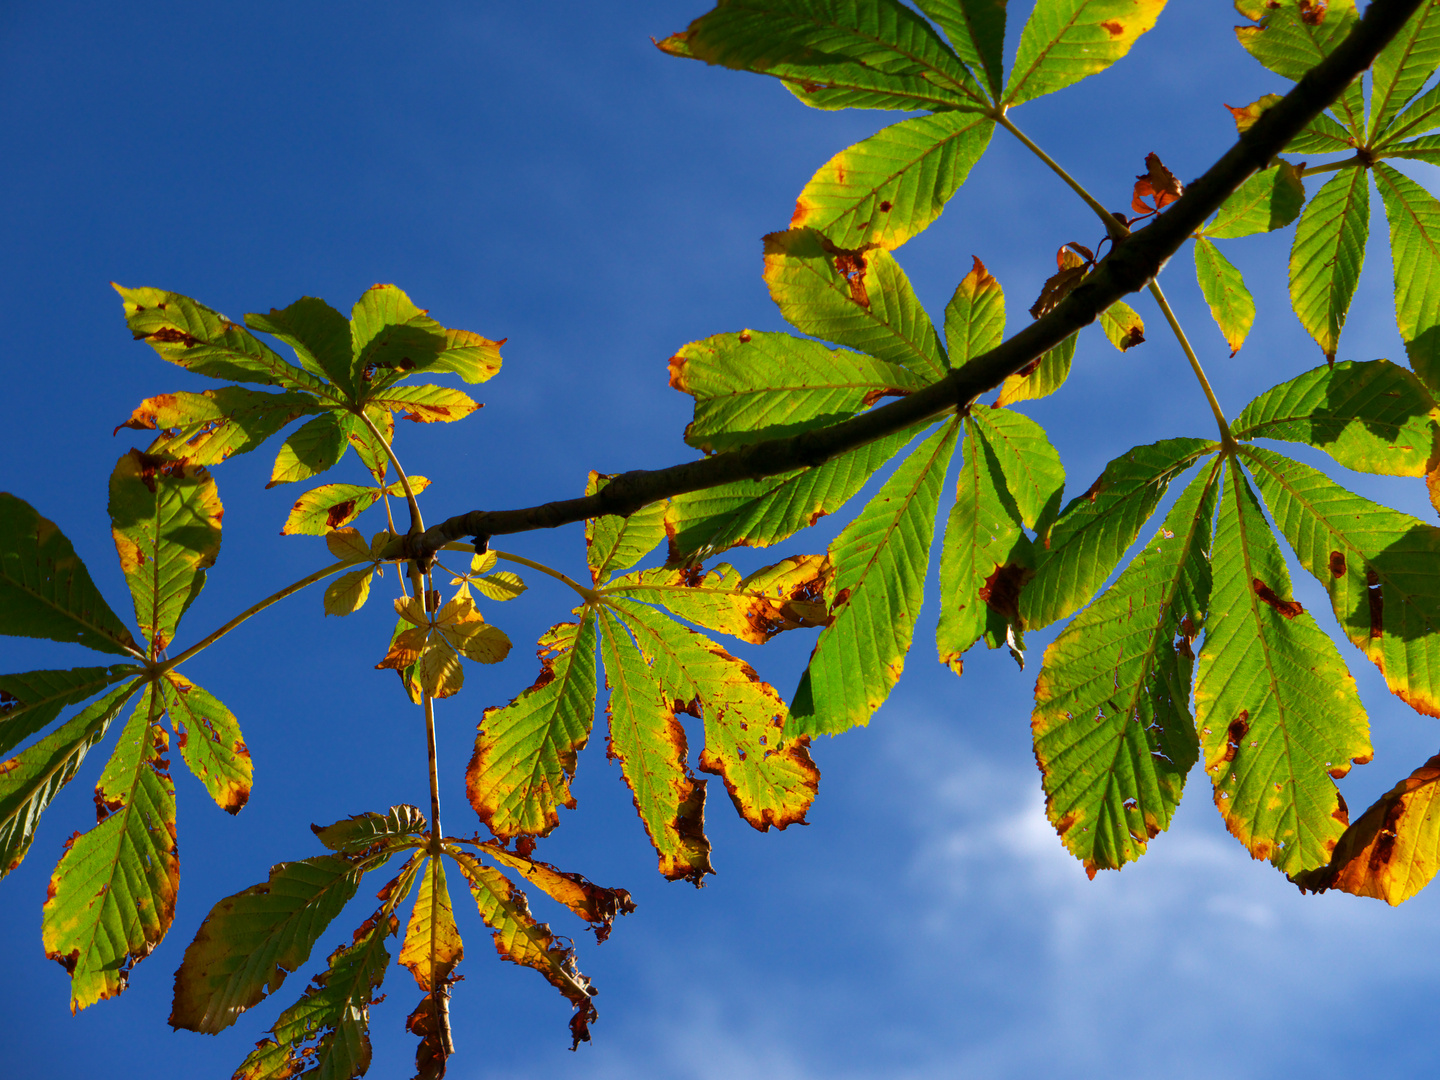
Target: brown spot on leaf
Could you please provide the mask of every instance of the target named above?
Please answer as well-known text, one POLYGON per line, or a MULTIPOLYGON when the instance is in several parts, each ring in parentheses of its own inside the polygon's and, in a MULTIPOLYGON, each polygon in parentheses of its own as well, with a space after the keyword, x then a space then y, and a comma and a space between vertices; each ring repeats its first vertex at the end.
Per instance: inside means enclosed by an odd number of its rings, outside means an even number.
POLYGON ((882 212, 888 212, 893 208, 893 204, 888 200, 883 200, 878 204, 878 209, 882 212))
POLYGON ((832 609, 837 608, 847 602, 851 594, 851 590, 847 587, 840 590, 836 594, 835 599, 832 605, 832 609))
POLYGON ((1257 578, 1252 580, 1252 585, 1255 592, 1263 602, 1272 607, 1278 614, 1287 619, 1292 619, 1304 612, 1303 604, 1294 600, 1285 600, 1281 598, 1268 586, 1257 578))
POLYGON ((347 521, 355 507, 355 500, 349 499, 340 502, 329 508, 326 517, 327 528, 336 529, 347 521))
POLYGON ((752 336, 750 330, 743 330, 738 336, 739 343, 748 343, 752 340, 752 336))
POLYGON ((1058 834, 1063 837, 1073 826, 1077 819, 1077 815, 1074 811, 1067 813, 1057 820, 1054 824, 1058 834))
POLYGON ((1323 22, 1328 6, 1327 0, 1299 0, 1299 11, 1302 21, 1308 26, 1319 26, 1323 22))
POLYGON ((1124 36, 1124 27, 1120 22, 1112 20, 1100 23, 1101 28, 1105 30, 1112 39, 1118 39, 1124 36))
POLYGON ((845 279, 849 287, 851 300, 858 305, 868 308, 870 303, 864 280, 867 264, 863 251, 858 250, 852 251, 837 249, 835 253, 835 268, 845 279))
POLYGON ((164 328, 147 335, 141 335, 153 342, 183 344, 187 349, 199 344, 199 340, 192 335, 176 328, 164 328))
POLYGON ((1370 619, 1370 636, 1372 640, 1378 639, 1383 636, 1383 616, 1384 600, 1382 588, 1379 582, 1378 576, 1373 569, 1367 569, 1367 597, 1370 619))
POLYGON ((1015 621, 1018 617, 1018 600, 1023 586, 1034 573, 1028 568, 1013 564, 996 568, 979 591, 979 598, 1008 621, 1015 621))
POLYGON ((1104 476, 1102 473, 1081 496, 1093 504, 1096 500, 1097 495, 1107 486, 1104 482, 1104 476))
POLYGON ((0 689, 0 714, 6 713, 17 707, 20 703, 18 698, 6 691, 0 689))
POLYGON ((1236 719, 1232 721, 1227 730, 1227 737, 1226 750, 1223 760, 1231 763, 1235 758, 1242 741, 1249 729, 1248 710, 1242 710, 1236 719))
POLYGON ((902 397, 907 396, 913 391, 905 388, 874 388, 867 392, 862 399, 862 406, 867 408, 886 397, 902 397))
POLYGON ((1328 564, 1330 572, 1334 578, 1341 578, 1346 574, 1347 565, 1344 554, 1338 551, 1331 551, 1328 564))

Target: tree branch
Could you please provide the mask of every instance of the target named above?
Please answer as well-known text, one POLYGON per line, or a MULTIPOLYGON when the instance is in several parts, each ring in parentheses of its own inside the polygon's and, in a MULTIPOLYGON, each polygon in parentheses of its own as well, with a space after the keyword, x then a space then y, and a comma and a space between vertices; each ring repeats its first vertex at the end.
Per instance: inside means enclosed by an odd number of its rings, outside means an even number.
POLYGON ((1263 168, 1368 66, 1424 0, 1372 0, 1363 17, 1342 43, 1260 118, 1215 164, 1148 225, 1118 242, 1090 275, 1049 314, 920 391, 837 424, 755 444, 659 470, 636 470, 620 474, 594 495, 502 511, 477 510, 450 518, 405 541, 405 554, 424 563, 446 543, 473 536, 484 538, 560 526, 604 515, 627 516, 643 506, 674 495, 811 467, 916 423, 963 408, 1090 323, 1117 300, 1146 286, 1192 233, 1253 173, 1263 168))

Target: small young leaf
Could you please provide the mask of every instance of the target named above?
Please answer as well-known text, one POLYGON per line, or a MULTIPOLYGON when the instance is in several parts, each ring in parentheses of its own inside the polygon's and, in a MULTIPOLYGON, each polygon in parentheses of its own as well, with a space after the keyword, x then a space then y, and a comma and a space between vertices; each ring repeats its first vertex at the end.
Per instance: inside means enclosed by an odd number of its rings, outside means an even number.
POLYGON ((1112 344, 1122 352, 1144 342, 1144 322, 1137 313, 1125 303, 1118 301, 1101 313, 1098 321, 1103 331, 1112 344))
POLYGON ((176 733, 180 752, 190 770, 205 786, 218 805, 231 814, 239 813, 249 799, 253 780, 253 764, 236 719, 220 701, 173 670, 159 683, 165 708, 176 733))
POLYGON ((185 392, 160 395, 144 400, 121 427, 139 430, 157 430, 161 432, 147 449, 147 453, 194 465, 215 465, 232 456, 254 450, 292 420, 321 411, 320 407, 311 395, 293 392, 271 393, 229 385, 198 394, 185 392))
POLYGON ((1364 169, 1347 167, 1320 188, 1300 217, 1289 262, 1290 294, 1295 313, 1325 354, 1328 362, 1334 360, 1339 338, 1362 269, 1369 225, 1369 189, 1364 169))
POLYGON ((346 616, 359 610, 366 603, 374 570, 371 566, 360 570, 349 572, 335 579, 326 589, 323 595, 323 604, 326 615, 346 616))
MULTIPOLYGON (((294 504, 281 531, 282 535, 323 535, 347 525, 380 500, 383 494, 402 499, 406 496, 403 487, 398 481, 383 488, 348 484, 325 484, 312 489, 301 496, 294 504)), ((417 494, 427 489, 431 482, 423 476, 409 476, 412 491, 417 494)))
POLYGON ((1440 790, 1440 754, 1431 758, 1374 803, 1340 838, 1328 865, 1290 875, 1292 880, 1303 889, 1320 893, 1332 888, 1356 895, 1381 899, 1396 907, 1426 887, 1440 868, 1440 790))
POLYGON ((963 366, 967 361, 996 347, 1002 341, 1005 324, 1004 294, 999 282, 988 271, 978 257, 972 256, 974 266, 957 287, 946 309, 945 318, 946 345, 952 367, 963 366))
POLYGON ((215 483, 205 468, 169 462, 133 450, 120 458, 110 480, 108 506, 113 535, 122 568, 130 588, 140 630, 150 641, 152 654, 168 647, 179 621, 204 586, 206 569, 212 567, 220 549, 222 508, 215 483))
POLYGON ((1154 26, 1166 0, 1039 0, 1022 30, 1013 68, 1005 92, 1004 105, 1013 106, 1056 91, 1104 70, 1128 53, 1138 37, 1154 26))
POLYGON ((893 251, 936 220, 988 146, 995 125, 990 118, 971 112, 949 111, 906 119, 838 153, 816 172, 799 195, 790 223, 792 228, 813 227, 840 248, 859 249, 871 245, 893 251))
POLYGON ((941 488, 960 430, 959 420, 950 421, 918 446, 888 479, 877 494, 831 545, 830 556, 836 570, 825 596, 834 621, 822 632, 794 697, 785 736, 836 734, 867 722, 888 695, 902 671, 921 604, 941 488))
POLYGON ((1197 278, 1203 296, 1217 325, 1230 348, 1230 355, 1234 356, 1242 346, 1255 319, 1255 304, 1238 269, 1226 259, 1213 242, 1204 236, 1196 236, 1194 253, 1197 278))
POLYGON ((26 501, 0 491, 0 633, 78 643, 106 653, 138 655, 140 646, 105 602, 70 543, 54 523, 40 516, 26 501))
POLYGON ((594 612, 587 606, 578 624, 559 624, 542 637, 538 654, 543 667, 535 683, 504 707, 486 709, 478 734, 475 751, 466 774, 467 794, 473 808, 493 834, 504 841, 521 834, 546 835, 559 823, 558 808, 575 808, 569 784, 575 773, 577 752, 587 743, 593 721, 597 686, 595 668, 596 634, 594 612))
POLYGON ((1346 361, 1316 368, 1268 390, 1249 404, 1232 425, 1237 439, 1267 438, 1301 443, 1324 450, 1341 465, 1362 472, 1385 475, 1424 476, 1434 439, 1435 401, 1410 371, 1384 360, 1364 362, 1346 361))
POLYGON ((888 252, 878 249, 841 249, 815 229, 799 228, 764 236, 764 279, 784 318, 804 333, 853 348, 906 368, 928 383, 944 375, 949 366, 931 321, 915 296, 907 276, 888 252))
POLYGON ((1215 802, 1231 833, 1257 858, 1267 858, 1284 873, 1326 865, 1349 820, 1345 805, 1332 779, 1344 776, 1352 763, 1371 759, 1367 720, 1353 681, 1333 644, 1294 597, 1284 560, 1250 486, 1234 464, 1229 465, 1213 545, 1213 611, 1224 616, 1210 620, 1199 657, 1194 695, 1206 770, 1215 788, 1215 802))
POLYGON ((1068 378, 1076 348, 1076 335, 1072 335, 1044 354, 1020 373, 1006 377, 996 401, 996 407, 1004 407, 1020 401, 1036 399, 1050 395, 1060 388, 1068 378))
POLYGON ((1203 230, 1205 235, 1217 239, 1234 238, 1277 230, 1290 224, 1300 213, 1305 201, 1304 184, 1299 166, 1280 160, 1275 166, 1252 175, 1222 204, 1216 216, 1203 230))
POLYGON ((1440 201, 1414 181, 1381 162, 1373 170, 1389 223, 1394 275, 1397 322, 1412 368, 1433 393, 1440 392, 1440 201))

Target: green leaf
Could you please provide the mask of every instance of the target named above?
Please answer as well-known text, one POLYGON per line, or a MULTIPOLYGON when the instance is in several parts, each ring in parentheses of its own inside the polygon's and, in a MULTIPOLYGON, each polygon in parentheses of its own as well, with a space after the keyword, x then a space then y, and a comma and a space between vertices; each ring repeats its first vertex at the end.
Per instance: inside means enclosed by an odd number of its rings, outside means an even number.
POLYGON ((500 871, 482 864, 467 852, 447 843, 445 851, 459 866, 467 880, 481 917, 492 931, 496 950, 503 959, 536 970, 563 994, 576 1010, 570 1024, 574 1045, 589 1040, 588 1026, 596 1017, 590 980, 579 972, 572 947, 559 943, 546 924, 537 923, 530 914, 524 894, 500 871))
POLYGON ((1044 353, 1038 360, 1018 374, 1007 376, 996 401, 996 407, 1004 407, 1020 401, 1037 399, 1050 395, 1060 388, 1068 378, 1075 352, 1077 336, 1073 334, 1058 345, 1044 353))
POLYGON ((354 932, 352 944, 338 948, 328 959, 328 969, 317 976, 297 1003, 282 1013, 271 1030, 274 1038, 260 1042, 235 1074, 236 1080, 282 1080, 313 1064, 309 1072, 324 1080, 351 1080, 366 1073, 371 1061, 368 1006, 377 1000, 373 994, 381 985, 391 958, 383 942, 399 930, 393 910, 411 891, 419 862, 418 854, 382 892, 384 900, 380 909, 354 932), (316 1039, 312 1048, 304 1045, 316 1039))
POLYGON ((900 677, 922 600, 941 487, 961 428, 958 418, 936 431, 909 455, 860 514, 841 532, 829 549, 836 573, 826 589, 826 600, 834 621, 822 632, 792 703, 785 736, 836 734, 867 722, 900 677))
POLYGON ((607 939, 616 916, 630 914, 636 909, 628 891, 597 886, 578 874, 561 871, 552 865, 505 850, 492 840, 477 845, 489 860, 522 873, 526 880, 591 924, 599 944, 607 939))
POLYGON ((1440 126, 1440 84, 1422 95, 1384 128, 1375 142, 1376 150, 1389 157, 1394 151, 1395 146, 1407 139, 1433 131, 1440 126))
POLYGON ((253 764, 236 719, 221 702, 177 672, 171 671, 160 684, 164 705, 176 734, 180 752, 190 770, 205 786, 217 804, 232 815, 238 813, 248 801, 253 783, 253 764))
POLYGON ((543 668, 535 683, 504 707, 486 709, 466 777, 468 798, 482 821, 502 841, 521 834, 546 835, 559 823, 558 807, 575 808, 570 786, 576 767, 576 754, 587 743, 594 715, 597 685, 595 671, 596 633, 594 613, 588 606, 577 624, 558 624, 541 638, 538 653, 543 668))
POLYGON ((1268 438, 1306 444, 1326 451, 1341 465, 1358 471, 1385 475, 1424 476, 1434 436, 1435 401, 1410 371, 1384 360, 1366 362, 1346 361, 1316 368, 1268 390, 1250 403, 1232 425, 1236 439, 1268 438))
POLYGON ((754 644, 762 644, 784 630, 825 625, 829 618, 821 598, 831 570, 827 557, 818 555, 793 556, 745 577, 728 564, 719 564, 701 576, 690 567, 663 567, 631 574, 607 584, 601 594, 608 597, 620 596, 662 605, 673 614, 711 630, 732 635, 754 644))
POLYGON ((1162 498, 1170 482, 1193 465, 1199 457, 1218 448, 1215 443, 1197 439, 1179 438, 1136 447, 1110 462, 1090 489, 1067 504, 1045 538, 1035 575, 1020 596, 1019 613, 1026 629, 1039 629, 1072 613, 1089 600, 1113 569, 1162 498))
MULTIPOLYGON (((321 485, 305 493, 294 504, 281 531, 282 535, 322 535, 347 525, 379 501, 384 493, 402 500, 406 497, 403 485, 397 481, 383 488, 363 485, 337 484, 321 485)), ((430 481, 421 475, 409 478, 412 492, 418 494, 428 488, 430 481)))
POLYGON ((78 643, 105 653, 140 654, 134 638, 104 601, 71 544, 54 523, 40 516, 27 502, 0 491, 0 633, 78 643))
POLYGON ((383 484, 390 468, 390 453, 385 447, 394 445, 394 416, 388 411, 372 404, 365 407, 365 415, 375 426, 381 438, 377 439, 362 422, 345 417, 348 425, 347 440, 378 484, 383 484))
POLYGON ((945 337, 951 365, 957 367, 998 346, 1003 338, 1005 323, 1004 295, 998 280, 991 275, 978 258, 972 256, 974 265, 955 291, 945 311, 945 337))
POLYGON ((347 616, 359 610, 367 601, 372 577, 376 568, 368 566, 362 569, 344 574, 332 581, 323 594, 323 604, 326 615, 347 616))
POLYGON ((799 195, 790 227, 810 227, 824 234, 834 245, 853 250, 872 244, 891 251, 900 246, 936 220, 989 144, 995 123, 987 117, 971 112, 947 111, 901 121, 836 154, 816 172, 799 195))
POLYGON ((907 111, 982 107, 988 103, 979 85, 929 24, 895 0, 869 0, 860 4, 844 0, 721 0, 714 10, 691 23, 687 30, 656 43, 664 52, 736 69, 768 74, 781 79, 804 103, 821 108, 881 108, 907 111))
POLYGON ((1144 324, 1140 316, 1124 302, 1117 301, 1104 311, 1097 320, 1106 336, 1114 346, 1122 352, 1144 342, 1144 324))
POLYGON ((713 873, 709 861, 710 845, 703 832, 705 781, 695 779, 688 770, 686 736, 669 698, 625 628, 609 609, 600 609, 601 647, 610 694, 607 707, 611 732, 606 755, 620 762, 623 776, 633 795, 635 806, 659 857, 659 872, 670 880, 689 880, 698 887, 706 874, 713 873))
POLYGON ((1300 167, 1282 160, 1273 167, 1254 174, 1226 199, 1213 219, 1202 229, 1205 235, 1214 239, 1236 238, 1279 229, 1289 225, 1301 212, 1305 199, 1304 185, 1300 167))
POLYGON ((948 518, 939 569, 941 611, 936 633, 939 660, 958 675, 963 673, 963 654, 983 637, 992 650, 1012 640, 1018 657, 1022 654, 1010 631, 1016 620, 1015 604, 1018 591, 1033 569, 1032 544, 1024 529, 995 450, 976 429, 972 411, 963 463, 957 485, 957 498, 948 518))
POLYGON ((1389 224, 1394 275, 1397 324, 1413 369, 1433 392, 1440 392, 1440 202, 1414 181, 1383 163, 1377 163, 1373 170, 1389 224))
POLYGON ((1009 495, 1013 499, 1023 524, 1043 536, 1059 510, 1066 474, 1059 456, 1040 425, 1026 416, 1006 409, 990 408, 978 403, 971 408, 971 421, 992 451, 1009 495))
POLYGON ((722 451, 753 442, 795 434, 852 416, 885 396, 906 394, 925 385, 922 379, 905 368, 859 353, 831 348, 819 342, 782 333, 746 332, 723 334, 685 345, 670 361, 670 386, 695 398, 695 418, 685 431, 685 442, 707 452, 722 451))
POLYGON ((438 385, 423 385, 391 387, 376 392, 367 399, 367 406, 400 413, 401 418, 420 423, 452 422, 464 419, 481 407, 462 391, 438 385))
POLYGON ((19 866, 29 848, 41 815, 58 793, 76 774, 86 755, 106 734, 112 721, 141 685, 139 679, 114 690, 79 713, 59 728, 15 757, 0 763, 0 879, 19 866))
POLYGON ((1440 163, 1440 135, 1428 135, 1414 140, 1386 147, 1382 154, 1376 156, 1388 158, 1401 158, 1418 160, 1433 164, 1440 163))
POLYGON ((352 308, 350 327, 354 384, 358 387, 378 388, 414 372, 423 370, 443 352, 447 344, 445 328, 416 306, 404 292, 392 285, 376 284, 366 291, 352 308))
POLYGON ((1242 450, 1279 531, 1286 537, 1302 565, 1328 589, 1334 611, 1347 637, 1378 666, 1392 692, 1423 714, 1440 717, 1440 586, 1434 573, 1440 553, 1440 529, 1355 495, 1308 466, 1255 447, 1242 450))
POLYGON ((851 250, 839 248, 814 229, 793 229, 764 237, 764 277, 771 295, 787 321, 805 333, 861 351, 906 368, 929 383, 944 375, 949 365, 930 320, 915 295, 907 277, 889 253, 879 249, 851 250))
POLYGON ((142 401, 122 428, 160 431, 146 453, 196 465, 213 465, 256 448, 295 418, 321 411, 313 396, 293 392, 269 393, 230 385, 198 394, 183 392, 159 395, 142 401))
POLYGON ((176 973, 173 1007, 169 1022, 173 1027, 214 1034, 233 1024, 239 1015, 282 986, 288 974, 304 966, 321 934, 354 896, 367 865, 331 854, 272 866, 267 880, 217 902, 201 924, 176 973))
POLYGON ((1433 1, 1422 5, 1407 21, 1381 52, 1371 66, 1371 81, 1369 135, 1371 141, 1420 89, 1440 65, 1440 4, 1433 1))
POLYGON ((277 455, 267 487, 308 479, 333 467, 344 456, 350 436, 362 426, 353 414, 327 411, 304 424, 283 443, 277 455))
POLYGON ((1006 16, 1006 0, 917 0, 916 6, 941 27, 960 58, 974 72, 983 73, 986 85, 995 101, 1000 99, 1003 83, 1003 59, 1006 16))
MULTIPOLYGON (((1275 5, 1268 4, 1257 25, 1236 27, 1236 36, 1244 48, 1267 69, 1297 82, 1330 53, 1347 36, 1358 18, 1353 0, 1330 0, 1327 5, 1301 5, 1294 0, 1283 0, 1275 5)), ((1362 140, 1365 130, 1365 111, 1361 79, 1355 79, 1343 92, 1332 108, 1351 134, 1362 140)))
POLYGON ((152 685, 146 686, 97 785, 95 796, 99 825, 71 839, 53 875, 43 911, 43 943, 47 956, 60 962, 72 974, 71 1003, 72 1013, 125 990, 130 967, 147 957, 163 938, 172 920, 179 878, 174 792, 165 757, 169 738, 155 720, 161 710, 152 685))
POLYGON ((409 846, 416 846, 427 834, 427 822, 423 814, 413 806, 402 804, 391 807, 386 813, 368 812, 352 816, 327 826, 310 826, 317 838, 329 849, 347 855, 360 855, 379 850, 392 851, 409 846))
POLYGON ((122 679, 138 673, 140 669, 132 666, 116 665, 109 667, 91 667, 62 670, 43 670, 0 676, 0 755, 7 754, 31 736, 49 726, 66 706, 82 702, 122 679))
POLYGON ((1047 801, 1046 812, 1065 844, 1092 876, 1099 869, 1118 869, 1142 856, 1150 839, 1169 826, 1188 773, 1198 758, 1198 740, 1188 706, 1194 656, 1190 646, 1205 621, 1210 591, 1210 543, 1220 472, 1219 461, 1204 468, 1183 492, 1155 536, 1107 591, 1073 620, 1047 650, 1037 683, 1032 728, 1047 801))
POLYGON ((489 599, 501 602, 517 597, 526 591, 527 587, 519 575, 509 571, 501 571, 491 575, 473 577, 471 581, 477 591, 489 599))
POLYGON ((786 741, 783 736, 787 710, 778 693, 751 668, 702 635, 677 624, 660 613, 633 602, 620 600, 617 605, 662 687, 662 693, 704 718, 705 744, 698 763, 701 770, 721 777, 738 813, 758 831, 801 824, 818 791, 819 773, 808 753, 808 739, 803 736, 786 741))
POLYGON ((753 480, 739 481, 673 497, 666 512, 665 522, 670 541, 669 562, 677 563, 698 561, 738 544, 758 548, 773 545, 840 508, 880 468, 926 426, 922 423, 841 454, 820 466, 753 480))
MULTIPOLYGON (((665 522, 667 503, 663 500, 641 508, 627 517, 608 515, 586 521, 587 560, 594 584, 600 584, 613 573, 629 568, 646 556, 666 537, 665 522)), ((590 471, 585 495, 593 494, 608 483, 612 477, 590 471)))
POLYGON ((127 323, 136 339, 147 341, 163 359, 200 374, 223 380, 276 385, 292 390, 304 390, 326 401, 339 401, 336 393, 325 381, 296 366, 289 364, 247 330, 186 296, 153 288, 127 288, 111 283, 122 298, 127 323))
POLYGON ((294 348, 302 366, 311 373, 324 379, 338 388, 351 400, 355 397, 356 387, 352 378, 353 357, 351 351, 350 328, 348 320, 323 300, 312 297, 303 297, 282 310, 272 309, 268 315, 246 314, 245 321, 249 328, 274 335, 294 348))
MULTIPOLYGON (((1355 145, 1353 136, 1327 113, 1320 113, 1284 148, 1287 153, 1328 154, 1353 151, 1355 145)), ((1279 101, 1280 95, 1266 95, 1279 101)))
POLYGON ((1369 191, 1364 168, 1345 168, 1317 191, 1299 220, 1289 262, 1290 296, 1297 316, 1330 361, 1335 357, 1338 341, 1362 269, 1369 224, 1369 191))
POLYGON ((220 549, 222 508, 215 483, 205 468, 164 461, 133 450, 120 458, 110 480, 108 506, 116 548, 132 597, 139 627, 150 643, 153 656, 168 647, 181 617, 203 588, 207 569, 213 565, 220 549))
POLYGON ((1238 269, 1226 259, 1213 242, 1204 236, 1196 236, 1194 253, 1197 279, 1203 296, 1217 325, 1231 350, 1229 355, 1234 356, 1242 346, 1255 319, 1255 304, 1238 269))
POLYGON ((1153 27, 1165 5, 1165 0, 1039 0, 1022 30, 1013 68, 1005 91, 1004 104, 1010 107, 1056 91, 1104 70, 1128 53, 1137 38, 1153 27))
POLYGON ((1206 770, 1214 785, 1216 804, 1229 829, 1256 858, 1267 858, 1285 874, 1326 864, 1349 820, 1345 805, 1332 779, 1345 775, 1352 763, 1371 759, 1367 720, 1352 679, 1331 641, 1294 597, 1284 560, 1248 482, 1233 464, 1227 474, 1214 540, 1212 610, 1224 616, 1210 621, 1199 657, 1194 695, 1206 770))

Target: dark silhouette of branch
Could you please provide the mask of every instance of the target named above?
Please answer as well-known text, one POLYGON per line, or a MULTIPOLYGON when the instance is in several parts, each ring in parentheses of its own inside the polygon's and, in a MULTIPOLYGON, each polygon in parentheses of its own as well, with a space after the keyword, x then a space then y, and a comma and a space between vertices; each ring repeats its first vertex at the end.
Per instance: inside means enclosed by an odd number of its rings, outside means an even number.
POLYGON ((1085 326, 1117 300, 1146 286, 1189 236, 1253 173, 1263 168, 1368 66, 1424 0, 1372 0, 1364 15, 1342 43, 1260 118, 1216 163, 1149 224, 1119 240, 1091 274, 1051 312, 923 390, 834 425, 762 442, 663 469, 629 471, 616 476, 596 494, 510 510, 478 510, 449 518, 406 540, 405 554, 425 562, 447 542, 551 528, 605 515, 627 516, 643 506, 671 496, 813 466, 916 423, 962 409, 1085 326))

